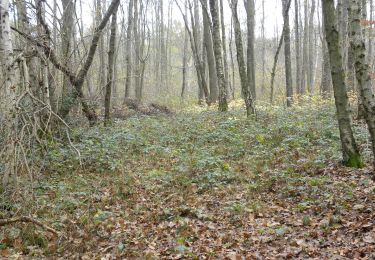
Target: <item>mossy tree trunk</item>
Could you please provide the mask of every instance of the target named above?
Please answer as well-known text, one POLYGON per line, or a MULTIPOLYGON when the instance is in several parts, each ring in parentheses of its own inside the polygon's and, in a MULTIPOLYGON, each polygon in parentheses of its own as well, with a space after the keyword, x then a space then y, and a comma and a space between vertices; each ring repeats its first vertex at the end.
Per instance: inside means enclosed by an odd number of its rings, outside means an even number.
POLYGON ((219 111, 224 112, 228 110, 227 98, 226 96, 225 81, 223 68, 222 45, 220 33, 220 25, 218 9, 218 0, 209 0, 212 19, 212 36, 214 52, 216 64, 216 68, 219 88, 219 111))
POLYGON ((343 161, 345 165, 352 167, 361 167, 363 163, 352 131, 348 97, 345 81, 345 75, 343 67, 343 61, 338 29, 337 28, 337 19, 334 4, 334 0, 322 0, 322 7, 324 18, 325 35, 329 53, 334 94, 338 120, 341 142, 343 153, 343 161))
MULTIPOLYGON (((352 0, 349 7, 350 25, 350 31, 351 36, 350 47, 351 51, 353 54, 355 67, 356 77, 361 98, 365 113, 365 119, 368 126, 369 131, 372 144, 373 153, 375 156, 375 99, 371 84, 371 71, 369 65, 367 64, 365 42, 362 36, 363 31, 361 29, 361 4, 360 0, 352 0)), ((374 160, 374 167, 375 165, 375 158, 374 160)))
POLYGON ((242 35, 238 16, 237 7, 238 3, 237 0, 231 0, 231 6, 233 19, 233 23, 235 39, 237 58, 239 72, 241 84, 242 91, 242 95, 244 99, 247 113, 247 117, 255 113, 255 110, 251 93, 249 88, 248 79, 244 57, 243 53, 244 53, 242 41, 242 35))

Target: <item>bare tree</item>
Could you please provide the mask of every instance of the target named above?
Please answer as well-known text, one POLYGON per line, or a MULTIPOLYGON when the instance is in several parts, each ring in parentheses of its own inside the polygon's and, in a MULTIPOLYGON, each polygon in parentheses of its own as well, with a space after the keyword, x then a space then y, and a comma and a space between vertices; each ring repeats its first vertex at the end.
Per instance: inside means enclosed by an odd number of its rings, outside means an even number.
POLYGON ((350 113, 344 72, 341 46, 339 38, 339 32, 337 26, 337 21, 334 3, 334 0, 322 0, 322 9, 324 17, 324 23, 326 39, 329 53, 334 94, 341 141, 343 156, 343 161, 345 165, 353 167, 362 167, 362 162, 361 157, 352 131, 350 113))
POLYGON ((255 114, 255 109, 254 105, 249 86, 248 79, 244 57, 244 53, 242 41, 242 36, 240 24, 238 16, 237 8, 238 4, 238 0, 231 0, 231 7, 233 19, 234 32, 235 36, 235 40, 238 66, 241 83, 242 93, 245 103, 247 115, 248 117, 253 114, 255 114))
POLYGON ((128 11, 128 21, 127 25, 126 42, 126 71, 125 92, 125 99, 129 98, 130 96, 131 81, 132 75, 132 59, 131 61, 132 53, 132 43, 131 43, 133 20, 133 5, 134 1, 133 0, 129 0, 128 11))
MULTIPOLYGON (((69 68, 63 65, 59 60, 55 53, 54 49, 52 49, 48 42, 41 42, 33 38, 32 36, 20 31, 13 27, 11 28, 30 41, 30 42, 43 49, 44 53, 55 67, 63 72, 67 76, 68 76, 71 83, 74 87, 74 90, 69 98, 69 103, 62 109, 60 109, 60 114, 62 118, 66 117, 77 99, 79 99, 82 105, 82 109, 89 121, 90 125, 96 124, 97 120, 97 116, 94 110, 87 104, 82 88, 85 78, 94 58, 94 57, 101 34, 114 10, 120 1, 118 0, 113 0, 110 5, 100 24, 96 29, 94 33, 88 53, 84 62, 76 74, 69 68)), ((38 8, 38 19, 43 27, 48 39, 50 38, 50 31, 41 14, 40 8, 38 8)))
POLYGON ((203 41, 207 58, 208 69, 209 75, 210 97, 210 101, 211 103, 215 103, 217 101, 218 97, 218 80, 216 70, 216 65, 213 47, 213 45, 210 26, 210 19, 208 15, 207 8, 207 0, 202 0, 202 6, 203 28, 203 41))
POLYGON ((300 28, 299 22, 300 24, 299 17, 299 0, 294 0, 295 4, 295 26, 294 31, 295 29, 295 49, 296 55, 295 53, 296 65, 296 79, 295 77, 296 85, 296 90, 297 94, 301 94, 301 52, 300 33, 299 26, 300 28))
POLYGON ((255 70, 255 60, 254 53, 255 31, 255 5, 254 0, 244 0, 247 14, 247 72, 250 89, 253 100, 256 100, 256 91, 255 70))
POLYGON ((291 60, 290 38, 289 16, 289 12, 288 12, 290 5, 291 0, 283 0, 282 2, 283 8, 283 12, 284 28, 283 32, 284 42, 284 47, 285 65, 286 89, 287 105, 288 107, 292 105, 293 93, 292 79, 291 60))
POLYGON ((360 22, 361 20, 361 4, 360 0, 351 0, 349 8, 350 26, 350 49, 353 54, 357 81, 361 99, 364 107, 366 121, 370 135, 371 140, 372 144, 372 149, 374 157, 374 167, 375 165, 375 100, 374 93, 372 89, 371 76, 371 71, 366 58, 366 52, 364 36, 362 31, 360 22))
POLYGON ((218 9, 218 4, 217 0, 209 0, 210 8, 212 19, 212 36, 214 52, 216 64, 216 68, 218 80, 219 90, 219 111, 227 111, 228 109, 227 99, 226 95, 225 80, 223 68, 222 45, 220 34, 220 25, 218 9))
POLYGON ((105 109, 104 122, 104 126, 108 126, 110 119, 111 96, 112 84, 114 77, 114 65, 115 57, 114 57, 116 41, 117 21, 117 12, 118 6, 117 6, 112 15, 111 27, 111 31, 109 44, 108 57, 108 63, 107 82, 105 88, 105 103, 104 105, 105 109))

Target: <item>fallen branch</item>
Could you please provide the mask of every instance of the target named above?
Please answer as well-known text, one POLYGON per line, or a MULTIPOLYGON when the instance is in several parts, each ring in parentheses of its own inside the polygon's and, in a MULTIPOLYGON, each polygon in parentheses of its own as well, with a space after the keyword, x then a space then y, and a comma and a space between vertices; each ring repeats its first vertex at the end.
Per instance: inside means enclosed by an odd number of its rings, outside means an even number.
POLYGON ((34 224, 41 227, 46 230, 52 233, 57 236, 60 234, 54 229, 39 221, 30 217, 24 216, 19 216, 21 217, 16 217, 8 219, 0 219, 0 227, 3 226, 14 223, 21 222, 33 223, 34 224))

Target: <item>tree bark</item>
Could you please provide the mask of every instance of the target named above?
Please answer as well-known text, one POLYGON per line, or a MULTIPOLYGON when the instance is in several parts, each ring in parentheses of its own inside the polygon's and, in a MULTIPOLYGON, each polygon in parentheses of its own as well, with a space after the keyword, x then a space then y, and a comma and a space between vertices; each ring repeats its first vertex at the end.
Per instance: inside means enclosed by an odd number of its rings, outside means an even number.
MULTIPOLYGON (((182 81, 181 98, 183 101, 186 89, 187 82, 186 84, 187 68, 187 61, 188 37, 188 33, 185 27, 184 34, 184 44, 183 51, 182 70, 182 81)), ((187 14, 187 5, 185 2, 185 17, 187 14)))
POLYGON ((246 70, 246 66, 244 58, 244 54, 242 40, 242 36, 238 14, 237 10, 238 0, 231 0, 231 5, 233 20, 235 39, 237 58, 239 72, 241 83, 242 93, 245 103, 247 115, 248 117, 253 114, 255 114, 255 109, 253 101, 249 87, 247 71, 246 70))
POLYGON ((297 0, 295 0, 295 45, 296 57, 295 55, 296 61, 296 90, 297 94, 301 94, 301 50, 299 26, 299 1, 297 0))
POLYGON ((128 11, 128 22, 127 26, 126 45, 126 71, 125 92, 125 96, 124 103, 126 99, 130 97, 131 80, 132 74, 132 59, 131 61, 132 53, 132 45, 131 40, 132 36, 133 10, 133 0, 129 0, 128 11))
POLYGON ((111 31, 109 43, 108 60, 108 66, 107 79, 105 95, 105 105, 104 126, 108 126, 110 122, 110 116, 111 98, 111 94, 112 86, 114 75, 114 61, 115 61, 114 57, 116 41, 117 19, 117 12, 118 6, 117 6, 112 15, 111 27, 111 31))
POLYGON ((224 19, 224 13, 223 0, 220 0, 220 13, 221 29, 223 53, 224 76, 225 82, 225 87, 227 99, 229 96, 229 73, 227 55, 226 35, 226 33, 224 19))
POLYGON ((329 53, 334 94, 341 141, 343 156, 343 163, 348 166, 353 167, 362 167, 362 160, 352 131, 348 97, 345 81, 345 76, 343 66, 342 53, 337 26, 337 19, 334 4, 334 0, 322 0, 322 9, 324 17, 325 32, 329 53))
POLYGON ((304 5, 304 22, 303 41, 303 45, 302 70, 301 89, 301 93, 302 95, 306 94, 306 85, 309 89, 308 85, 309 79, 308 73, 309 75, 308 68, 309 61, 308 48, 308 38, 309 34, 308 17, 308 0, 305 0, 304 5))
POLYGON ((289 9, 291 0, 283 0, 282 2, 283 8, 283 12, 284 28, 283 32, 284 40, 284 45, 285 67, 286 87, 286 91, 287 105, 289 108, 292 104, 293 98, 292 73, 291 64, 291 56, 290 37, 289 16, 289 9))
POLYGON ((187 19, 187 17, 182 10, 178 2, 179 1, 174 0, 181 13, 184 21, 186 31, 187 31, 189 38, 193 56, 194 63, 197 75, 197 79, 199 88, 198 87, 199 94, 201 90, 202 91, 205 97, 205 98, 207 105, 210 105, 209 97, 209 93, 206 81, 204 77, 204 69, 202 65, 201 58, 199 54, 198 41, 199 41, 198 36, 197 28, 194 27, 197 23, 194 18, 195 18, 192 11, 192 7, 189 1, 187 1, 189 5, 190 21, 191 19, 192 28, 193 32, 191 31, 189 27, 189 23, 187 19))
POLYGON ((247 17, 247 69, 248 81, 250 88, 251 94, 254 101, 256 100, 256 92, 255 69, 255 61, 254 52, 255 30, 255 5, 254 0, 244 0, 246 9, 247 17))
POLYGON ((203 28, 204 40, 204 46, 206 51, 208 68, 209 76, 210 100, 211 103, 216 103, 218 98, 218 80, 216 72, 216 65, 214 53, 213 49, 213 45, 212 38, 210 30, 210 23, 209 19, 210 19, 207 12, 207 0, 203 0, 202 3, 203 28))
POLYGON ((314 63, 315 65, 315 61, 314 44, 315 46, 314 37, 315 32, 314 25, 315 4, 315 0, 311 0, 311 5, 309 17, 309 28, 308 35, 309 33, 308 48, 308 56, 309 54, 308 63, 309 61, 308 67, 309 65, 308 74, 308 90, 310 94, 313 94, 314 88, 314 74, 315 68, 314 63))
MULTIPOLYGON (((99 56, 99 80, 98 89, 101 93, 100 89, 101 90, 105 84, 106 77, 105 64, 105 48, 104 37, 105 33, 99 40, 98 52, 99 56)), ((96 25, 97 27, 102 19, 103 8, 102 3, 103 0, 96 0, 96 25)), ((71 1, 73 0, 68 0, 71 1)))
POLYGON ((322 28, 323 26, 322 33, 322 43, 321 41, 322 47, 322 70, 321 89, 321 93, 324 98, 328 98, 331 96, 332 82, 331 70, 330 66, 329 55, 328 47, 326 41, 326 37, 324 27, 324 17, 322 20, 322 28))
POLYGON ((214 52, 216 64, 217 75, 218 79, 219 91, 219 111, 224 112, 228 110, 228 106, 227 101, 225 85, 225 80, 223 68, 222 45, 220 34, 220 24, 218 10, 218 4, 217 0, 209 0, 212 19, 212 35, 214 52))
MULTIPOLYGON (((69 0, 62 0, 63 12, 61 33, 62 57, 62 61, 64 66, 70 68, 72 67, 71 57, 73 46, 74 21, 75 1, 69 0)), ((64 74, 63 77, 63 82, 61 102, 61 110, 67 110, 66 106, 71 106, 71 102, 69 99, 72 97, 73 87, 68 76, 64 74)))
POLYGON ((375 166, 375 99, 371 84, 371 71, 366 59, 366 53, 365 42, 362 34, 360 20, 361 22, 361 9, 360 0, 352 0, 349 8, 350 24, 350 33, 351 37, 350 46, 351 51, 354 57, 355 71, 361 98, 364 107, 365 113, 365 117, 369 132, 372 145, 372 149, 374 157, 373 165, 375 166))

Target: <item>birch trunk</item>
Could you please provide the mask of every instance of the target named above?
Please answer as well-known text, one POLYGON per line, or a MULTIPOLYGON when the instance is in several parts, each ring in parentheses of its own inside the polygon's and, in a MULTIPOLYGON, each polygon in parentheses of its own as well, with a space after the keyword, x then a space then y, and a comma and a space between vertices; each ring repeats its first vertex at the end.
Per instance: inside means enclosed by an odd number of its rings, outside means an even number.
MULTIPOLYGON (((353 52, 356 75, 357 80, 361 98, 364 107, 366 123, 367 123, 370 135, 372 146, 373 155, 375 156, 375 102, 374 93, 372 89, 371 82, 371 71, 366 59, 366 53, 365 42, 362 33, 360 21, 361 21, 361 9, 360 0, 351 0, 349 9, 350 25, 350 32, 351 36, 350 47, 352 54, 353 52)), ((375 157, 373 165, 375 166, 375 157)))

